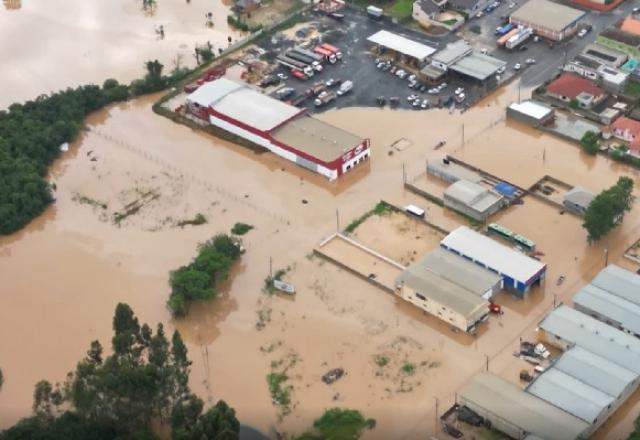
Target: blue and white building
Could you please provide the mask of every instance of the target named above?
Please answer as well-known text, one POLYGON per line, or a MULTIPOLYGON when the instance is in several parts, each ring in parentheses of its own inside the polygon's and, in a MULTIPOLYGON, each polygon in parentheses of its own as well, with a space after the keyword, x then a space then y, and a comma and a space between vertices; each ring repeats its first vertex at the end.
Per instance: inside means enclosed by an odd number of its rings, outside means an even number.
POLYGON ((503 277, 505 289, 511 290, 519 296, 524 296, 534 285, 544 283, 546 271, 546 264, 527 256, 522 253, 503 245, 484 235, 474 231, 467 227, 461 226, 453 231, 441 241, 441 247, 465 258, 503 277))

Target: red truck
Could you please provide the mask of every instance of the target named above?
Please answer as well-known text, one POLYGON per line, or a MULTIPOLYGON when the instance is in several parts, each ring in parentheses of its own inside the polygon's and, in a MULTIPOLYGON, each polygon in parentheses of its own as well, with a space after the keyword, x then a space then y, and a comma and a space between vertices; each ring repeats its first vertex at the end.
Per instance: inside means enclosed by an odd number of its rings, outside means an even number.
POLYGON ((307 80, 308 78, 308 77, 305 73, 300 70, 296 69, 291 69, 291 75, 301 80, 307 80))
POLYGON ((319 46, 315 48, 314 47, 314 52, 324 57, 326 61, 330 63, 331 64, 335 64, 337 60, 337 59, 333 52, 330 51, 319 46))
POLYGON ((342 52, 336 47, 327 43, 322 43, 319 47, 324 49, 334 54, 337 59, 341 60, 343 56, 342 52))

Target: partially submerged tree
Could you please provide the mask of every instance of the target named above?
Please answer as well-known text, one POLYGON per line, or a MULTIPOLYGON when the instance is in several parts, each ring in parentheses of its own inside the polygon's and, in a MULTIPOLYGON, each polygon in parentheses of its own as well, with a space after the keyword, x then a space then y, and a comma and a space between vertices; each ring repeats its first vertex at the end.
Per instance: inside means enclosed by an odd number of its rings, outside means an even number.
POLYGON ((632 193, 633 189, 633 180, 627 177, 620 177, 615 185, 599 193, 590 204, 585 214, 583 226, 587 231, 589 244, 597 241, 603 237, 612 229, 622 223, 625 213, 631 210, 633 199, 632 193))
POLYGON ((584 151, 592 155, 596 155, 599 149, 599 144, 600 134, 596 132, 592 131, 587 131, 583 136, 580 141, 581 146, 584 151))

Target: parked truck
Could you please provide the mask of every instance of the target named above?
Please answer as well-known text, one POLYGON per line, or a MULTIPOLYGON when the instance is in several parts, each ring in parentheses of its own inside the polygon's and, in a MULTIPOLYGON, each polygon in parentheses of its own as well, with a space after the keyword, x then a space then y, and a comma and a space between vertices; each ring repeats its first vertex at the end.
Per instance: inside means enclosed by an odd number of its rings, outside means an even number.
POLYGON ((349 80, 347 80, 342 83, 337 93, 338 96, 342 96, 346 94, 353 89, 353 82, 349 80))
POLYGON ((497 39, 497 45, 500 46, 504 46, 509 39, 513 36, 517 35, 519 33, 519 29, 513 29, 501 37, 497 39))
POLYGON ((331 64, 336 64, 337 60, 336 56, 332 53, 321 47, 316 47, 315 49, 314 47, 314 52, 324 57, 325 60, 331 64))
POLYGON ((276 59, 277 62, 282 65, 291 69, 302 71, 306 75, 310 77, 313 76, 314 72, 312 67, 302 62, 285 55, 279 55, 276 59))
POLYGON ((291 50, 286 53, 286 56, 293 59, 303 63, 309 66, 314 70, 319 72, 322 71, 322 67, 320 63, 307 55, 301 53, 296 50, 291 50))
POLYGON ((533 33, 533 28, 525 28, 521 30, 517 34, 511 37, 506 41, 505 46, 508 49, 512 49, 516 47, 529 38, 533 33))
POLYGON ((323 93, 322 91, 314 101, 315 106, 319 107, 327 104, 336 99, 336 97, 337 97, 335 93, 331 91, 324 91, 323 93))
POLYGON ((320 45, 321 48, 326 50, 333 54, 336 58, 336 59, 341 60, 343 56, 342 52, 336 47, 327 43, 324 43, 320 45))

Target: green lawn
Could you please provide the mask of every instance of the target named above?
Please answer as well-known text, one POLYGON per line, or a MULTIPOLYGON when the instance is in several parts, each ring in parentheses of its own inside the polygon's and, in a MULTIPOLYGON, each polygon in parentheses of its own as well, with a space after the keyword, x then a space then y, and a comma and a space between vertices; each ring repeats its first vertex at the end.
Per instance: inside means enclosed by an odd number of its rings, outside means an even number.
POLYGON ((388 11, 391 16, 398 19, 402 19, 408 17, 412 15, 413 5, 414 0, 396 0, 394 4, 390 7, 388 11))
POLYGON ((627 85, 625 90, 625 94, 636 97, 640 95, 640 82, 633 81, 629 81, 627 85))

